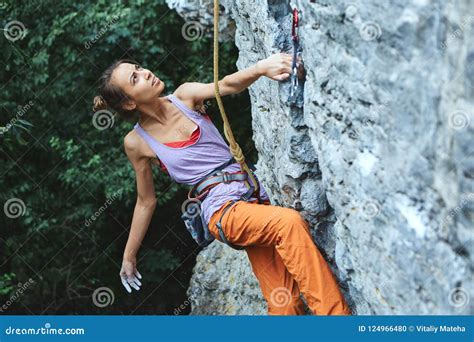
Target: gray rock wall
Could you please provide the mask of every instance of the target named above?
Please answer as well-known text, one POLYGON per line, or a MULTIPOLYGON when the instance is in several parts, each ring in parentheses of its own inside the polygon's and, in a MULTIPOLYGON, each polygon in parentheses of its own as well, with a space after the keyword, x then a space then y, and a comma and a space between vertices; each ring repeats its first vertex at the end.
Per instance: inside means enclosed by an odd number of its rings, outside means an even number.
MULTIPOLYGON (((288 105, 289 82, 277 82, 262 77, 249 88, 252 104, 254 140, 259 153, 258 173, 274 204, 296 208, 311 222, 314 240, 330 264, 353 311, 358 314, 473 314, 474 208, 473 106, 474 100, 474 6, 470 0, 436 1, 421 0, 367 1, 318 0, 314 1, 293 1, 302 12, 300 35, 307 79, 300 86, 297 105, 288 105)), ((265 314, 266 306, 245 253, 215 242, 200 253, 188 293, 192 301, 192 314, 265 314)), ((242 69, 276 52, 290 50, 291 15, 288 1, 224 0, 222 4, 232 32, 235 26, 235 42, 240 51, 237 67, 242 69)), ((174 1, 176 8, 190 1, 174 1)), ((200 10, 213 13, 210 5, 200 10)))

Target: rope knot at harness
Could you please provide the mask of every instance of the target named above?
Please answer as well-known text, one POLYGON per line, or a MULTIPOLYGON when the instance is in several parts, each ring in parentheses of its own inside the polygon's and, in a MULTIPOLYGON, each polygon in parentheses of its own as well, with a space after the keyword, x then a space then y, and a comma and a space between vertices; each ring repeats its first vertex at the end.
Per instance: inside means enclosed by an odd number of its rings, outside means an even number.
POLYGON ((245 162, 245 157, 241 148, 237 143, 233 144, 230 144, 230 151, 231 153, 234 157, 237 163, 241 164, 245 162))

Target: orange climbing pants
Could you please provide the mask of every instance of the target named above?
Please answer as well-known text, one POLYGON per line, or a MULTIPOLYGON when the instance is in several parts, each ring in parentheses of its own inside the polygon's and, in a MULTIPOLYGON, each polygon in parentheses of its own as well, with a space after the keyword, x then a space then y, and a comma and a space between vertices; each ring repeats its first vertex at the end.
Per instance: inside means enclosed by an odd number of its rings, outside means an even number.
MULTIPOLYGON (((289 208, 253 202, 238 201, 227 210, 221 221, 223 231, 228 241, 235 245, 244 246, 253 270, 259 282, 262 293, 267 303, 269 315, 305 315, 304 304, 300 297, 300 291, 304 296, 311 311, 316 315, 351 315, 351 312, 340 290, 337 282, 330 268, 314 243, 309 230, 309 224, 298 211, 289 208)), ((221 241, 216 224, 223 211, 230 201, 228 201, 210 217, 209 230, 217 240, 221 241)))

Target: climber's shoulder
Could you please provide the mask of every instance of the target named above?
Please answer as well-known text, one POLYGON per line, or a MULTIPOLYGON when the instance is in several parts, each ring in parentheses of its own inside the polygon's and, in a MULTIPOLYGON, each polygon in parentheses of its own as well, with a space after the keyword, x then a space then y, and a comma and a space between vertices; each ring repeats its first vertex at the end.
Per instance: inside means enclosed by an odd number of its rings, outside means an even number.
POLYGON ((204 99, 207 99, 202 95, 206 96, 206 92, 203 93, 202 88, 203 83, 195 82, 186 82, 177 87, 173 94, 176 97, 187 105, 191 108, 196 108, 202 104, 204 99))

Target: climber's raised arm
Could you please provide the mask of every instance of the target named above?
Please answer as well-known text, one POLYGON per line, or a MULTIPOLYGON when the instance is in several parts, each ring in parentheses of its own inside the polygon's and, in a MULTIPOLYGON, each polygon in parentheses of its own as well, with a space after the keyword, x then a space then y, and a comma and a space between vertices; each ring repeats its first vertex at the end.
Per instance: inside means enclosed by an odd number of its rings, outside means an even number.
MULTIPOLYGON (((247 68, 226 76, 219 82, 219 92, 221 96, 239 93, 248 87, 260 77, 265 76, 277 81, 286 80, 290 75, 291 71, 292 55, 284 53, 277 53, 267 58, 259 61, 255 64, 247 68)), ((178 87, 174 94, 182 99, 192 99, 195 103, 199 103, 207 99, 215 97, 214 87, 214 83, 209 83, 187 82, 178 87)))

